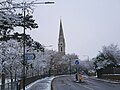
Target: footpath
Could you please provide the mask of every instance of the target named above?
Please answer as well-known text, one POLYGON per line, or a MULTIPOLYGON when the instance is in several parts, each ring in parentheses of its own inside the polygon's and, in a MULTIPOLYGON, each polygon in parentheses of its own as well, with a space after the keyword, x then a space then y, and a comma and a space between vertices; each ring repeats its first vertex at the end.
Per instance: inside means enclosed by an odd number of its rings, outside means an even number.
MULTIPOLYGON (((25 87, 25 90, 51 90, 51 84, 52 80, 56 77, 52 76, 51 77, 47 77, 36 81, 32 83, 25 87)), ((22 90, 22 89, 21 88, 21 90, 22 90)))

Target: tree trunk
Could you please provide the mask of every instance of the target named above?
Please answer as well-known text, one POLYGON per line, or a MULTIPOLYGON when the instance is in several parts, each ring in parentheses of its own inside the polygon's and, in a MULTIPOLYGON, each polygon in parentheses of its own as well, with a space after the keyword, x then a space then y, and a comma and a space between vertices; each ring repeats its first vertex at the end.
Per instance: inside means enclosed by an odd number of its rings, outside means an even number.
POLYGON ((16 70, 15 72, 15 83, 16 81, 16 70))
POLYGON ((5 75, 2 71, 2 81, 1 90, 5 90, 5 75))
POLYGON ((11 90, 13 90, 13 81, 12 72, 11 75, 11 90))

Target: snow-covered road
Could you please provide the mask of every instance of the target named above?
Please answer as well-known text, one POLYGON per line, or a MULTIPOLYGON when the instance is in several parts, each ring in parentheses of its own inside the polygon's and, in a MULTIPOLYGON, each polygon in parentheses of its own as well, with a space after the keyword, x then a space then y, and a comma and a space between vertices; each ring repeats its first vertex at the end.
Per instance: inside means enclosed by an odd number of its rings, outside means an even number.
POLYGON ((38 80, 33 83, 29 84, 31 85, 26 86, 26 90, 51 90, 51 81, 56 77, 53 76, 51 77, 47 77, 43 79, 38 80))

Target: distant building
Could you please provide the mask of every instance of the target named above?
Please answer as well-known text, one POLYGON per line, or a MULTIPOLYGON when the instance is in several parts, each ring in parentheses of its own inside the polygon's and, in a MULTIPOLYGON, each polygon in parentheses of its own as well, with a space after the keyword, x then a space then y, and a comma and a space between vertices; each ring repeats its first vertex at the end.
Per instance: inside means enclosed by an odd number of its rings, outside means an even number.
POLYGON ((60 25, 59 32, 58 45, 58 52, 62 54, 63 55, 65 55, 65 42, 63 30, 61 18, 60 20, 60 25))

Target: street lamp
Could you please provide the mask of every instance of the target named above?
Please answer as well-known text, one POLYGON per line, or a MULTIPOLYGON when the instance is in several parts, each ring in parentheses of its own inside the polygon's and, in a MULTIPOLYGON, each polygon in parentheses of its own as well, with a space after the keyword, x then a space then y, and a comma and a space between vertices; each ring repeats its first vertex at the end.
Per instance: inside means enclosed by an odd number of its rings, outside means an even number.
POLYGON ((44 2, 32 3, 28 3, 24 2, 23 5, 22 9, 23 7, 23 12, 24 16, 23 14, 24 22, 24 28, 23 26, 24 30, 23 43, 23 90, 25 90, 25 77, 26 79, 25 70, 25 66, 26 62, 25 57, 25 21, 26 9, 27 9, 26 5, 30 5, 41 4, 54 4, 54 2, 44 2))

